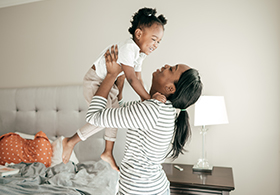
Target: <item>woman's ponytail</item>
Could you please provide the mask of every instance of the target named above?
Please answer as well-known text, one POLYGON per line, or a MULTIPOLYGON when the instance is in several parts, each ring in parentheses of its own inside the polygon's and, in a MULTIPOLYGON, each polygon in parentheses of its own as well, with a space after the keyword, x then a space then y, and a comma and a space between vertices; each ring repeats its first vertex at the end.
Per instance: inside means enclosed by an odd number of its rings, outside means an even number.
POLYGON ((180 111, 179 115, 176 120, 175 122, 176 126, 175 124, 174 136, 172 144, 172 148, 171 153, 172 151, 171 157, 174 159, 178 157, 181 152, 182 155, 185 150, 184 151, 184 146, 188 138, 190 137, 191 133, 190 129, 188 112, 186 111, 180 111))
POLYGON ((202 92, 202 84, 197 70, 193 69, 188 69, 182 74, 178 82, 174 83, 176 88, 175 93, 170 95, 167 99, 170 100, 175 108, 183 109, 179 114, 175 121, 174 133, 171 151, 169 153, 173 159, 177 158, 181 152, 182 155, 184 151, 184 146, 188 139, 191 134, 191 130, 189 122, 189 117, 188 113, 185 109, 186 109, 197 101, 200 96, 202 92))

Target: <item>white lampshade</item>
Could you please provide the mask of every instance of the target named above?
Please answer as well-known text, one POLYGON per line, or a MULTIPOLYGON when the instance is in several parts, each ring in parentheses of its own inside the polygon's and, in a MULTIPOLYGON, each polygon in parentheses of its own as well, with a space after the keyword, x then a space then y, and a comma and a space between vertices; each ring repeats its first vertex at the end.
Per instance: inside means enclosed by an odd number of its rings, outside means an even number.
POLYGON ((194 126, 217 125, 215 124, 224 124, 228 123, 228 119, 225 104, 224 97, 222 96, 201 96, 195 104, 194 119, 194 126))

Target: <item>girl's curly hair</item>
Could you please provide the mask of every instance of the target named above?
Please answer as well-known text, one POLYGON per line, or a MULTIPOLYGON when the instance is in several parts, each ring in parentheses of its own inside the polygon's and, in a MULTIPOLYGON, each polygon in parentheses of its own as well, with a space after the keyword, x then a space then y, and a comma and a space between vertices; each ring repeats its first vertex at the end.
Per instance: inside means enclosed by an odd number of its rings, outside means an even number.
POLYGON ((164 26, 167 22, 167 20, 162 14, 157 17, 156 14, 156 9, 148 8, 145 7, 138 10, 133 16, 131 23, 132 25, 128 30, 131 35, 134 36, 134 33, 137 28, 148 27, 152 26, 155 23, 161 24, 164 29, 164 26))

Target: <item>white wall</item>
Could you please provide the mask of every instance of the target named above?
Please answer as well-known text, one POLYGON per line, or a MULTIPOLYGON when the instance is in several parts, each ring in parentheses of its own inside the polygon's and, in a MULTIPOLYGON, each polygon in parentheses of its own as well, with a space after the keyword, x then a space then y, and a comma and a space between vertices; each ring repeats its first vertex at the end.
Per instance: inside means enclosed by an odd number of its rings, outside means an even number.
MULTIPOLYGON (((147 86, 150 86, 151 72, 165 64, 186 63, 199 70, 204 84, 204 94, 225 96, 226 104, 230 123, 226 125, 210 126, 207 136, 207 157, 214 166, 228 166, 233 167, 235 185, 236 189, 232 194, 237 195, 279 195, 280 171, 279 121, 280 115, 280 4, 280 0, 176 0, 170 1, 164 0, 145 0, 137 1, 125 0, 119 1, 109 0, 105 1, 91 0, 76 1, 72 0, 48 0, 39 2, 4 8, 0 8, 0 87, 5 88, 10 87, 49 86, 71 84, 81 84, 84 75, 103 48, 108 45, 130 37, 127 31, 132 14, 143 6, 156 7, 159 13, 163 13, 168 19, 164 38, 158 50, 146 59, 144 63, 143 78, 147 86)), ((193 127, 192 139, 186 147, 188 151, 174 162, 181 163, 194 164, 200 156, 201 144, 199 128, 193 127)), ((130 87, 126 86, 126 99, 136 98, 130 87)), ((189 108, 189 113, 193 125, 193 108, 189 108)))

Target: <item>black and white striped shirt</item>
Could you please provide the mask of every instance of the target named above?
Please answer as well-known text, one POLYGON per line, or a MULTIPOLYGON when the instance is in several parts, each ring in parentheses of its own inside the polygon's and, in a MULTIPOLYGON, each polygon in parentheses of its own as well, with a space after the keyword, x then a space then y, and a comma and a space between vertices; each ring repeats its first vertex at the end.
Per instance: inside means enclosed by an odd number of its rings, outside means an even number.
POLYGON ((105 98, 98 96, 94 96, 87 112, 86 121, 94 125, 105 127, 128 128, 124 156, 121 164, 120 177, 120 187, 119 191, 124 194, 146 195, 163 194, 169 187, 169 183, 160 163, 163 163, 170 148, 169 147, 172 140, 174 129, 174 123, 176 114, 175 110, 170 101, 163 103, 153 99, 142 102, 134 102, 126 103, 122 108, 109 108, 105 109, 107 101, 105 98))

